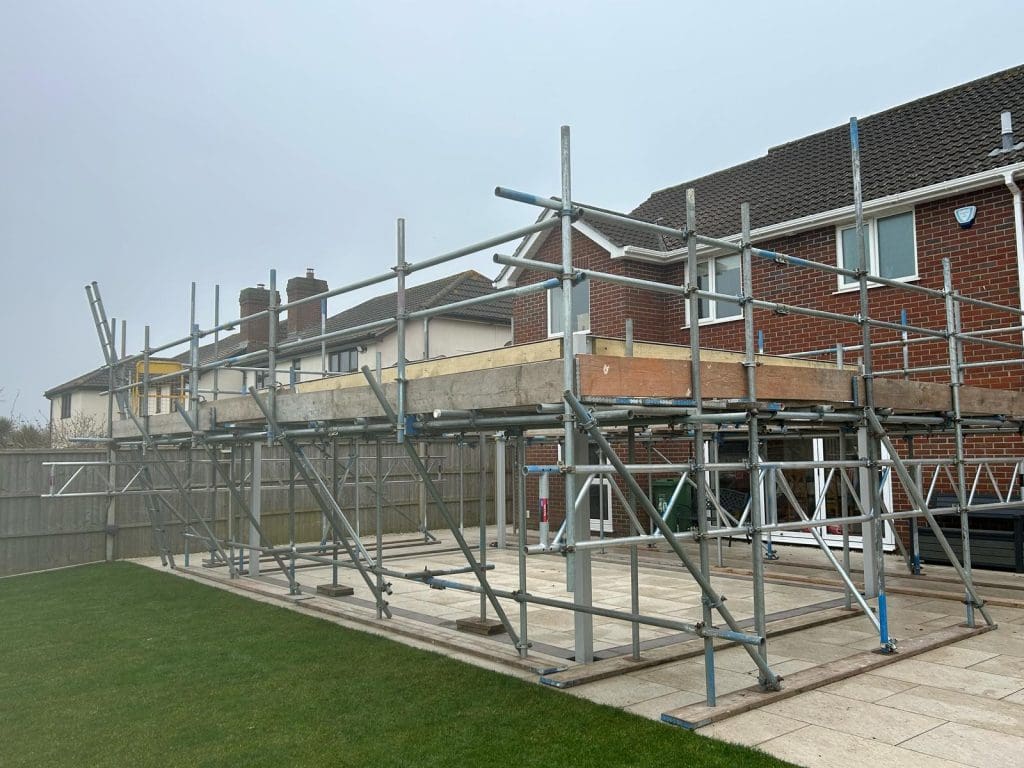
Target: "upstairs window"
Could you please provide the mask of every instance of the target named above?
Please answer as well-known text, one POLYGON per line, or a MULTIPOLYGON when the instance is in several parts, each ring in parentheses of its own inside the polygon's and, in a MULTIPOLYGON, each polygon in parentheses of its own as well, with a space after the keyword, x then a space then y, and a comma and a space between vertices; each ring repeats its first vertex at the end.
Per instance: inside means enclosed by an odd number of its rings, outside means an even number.
MULTIPOLYGON (((864 220, 864 230, 869 274, 892 279, 912 280, 917 278, 916 242, 913 211, 909 211, 895 215, 864 220)), ((857 271, 859 259, 855 226, 848 226, 837 230, 838 265, 845 269, 857 271)), ((840 289, 853 287, 859 284, 856 279, 840 275, 839 280, 840 289)))
MULTIPOLYGON (((572 333, 590 330, 590 306, 589 281, 584 279, 573 285, 572 297, 575 325, 571 330, 572 333)), ((548 289, 548 336, 563 336, 563 316, 564 312, 561 287, 548 289)))
POLYGON ((338 350, 330 353, 328 360, 328 368, 330 372, 341 373, 355 372, 358 368, 358 350, 354 348, 350 349, 338 350))
MULTIPOLYGON (((700 290, 722 294, 739 296, 741 292, 741 263, 739 254, 708 258, 705 262, 698 263, 697 286, 700 290)), ((714 321, 740 317, 743 313, 739 304, 699 299, 699 320, 704 321, 714 321)))
POLYGON ((71 393, 69 392, 61 395, 60 412, 60 419, 67 419, 71 417, 71 393))

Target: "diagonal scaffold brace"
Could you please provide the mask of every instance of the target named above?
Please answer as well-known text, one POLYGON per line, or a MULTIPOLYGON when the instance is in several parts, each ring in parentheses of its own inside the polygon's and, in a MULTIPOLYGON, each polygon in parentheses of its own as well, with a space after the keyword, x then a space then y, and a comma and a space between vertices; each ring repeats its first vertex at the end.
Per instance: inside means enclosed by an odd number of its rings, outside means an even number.
MULTIPOLYGON (((723 599, 689 556, 639 484, 602 434, 597 422, 571 391, 563 391, 564 400, 569 404, 579 421, 579 428, 588 434, 625 482, 632 493, 701 589, 706 599, 734 633, 743 633, 742 628, 725 605, 723 599)), ((758 646, 744 644, 742 646, 757 666, 763 677, 762 686, 768 690, 781 690, 781 680, 758 652, 758 646)))
MULTIPOLYGON (((159 451, 155 450, 153 440, 146 426, 132 410, 126 394, 119 389, 115 394, 120 412, 128 416, 142 437, 143 445, 150 450, 150 455, 155 456, 159 464, 194 516, 199 520, 207 535, 200 537, 207 542, 212 557, 215 555, 228 565, 229 573, 234 575, 234 566, 211 528, 195 508, 191 500, 191 496, 159 451)), ((85 288, 103 354, 108 367, 112 368, 119 364, 119 358, 113 341, 97 283, 93 282, 85 288)), ((155 497, 159 497, 149 475, 148 468, 140 474, 140 478, 146 491, 155 497)), ((190 520, 184 517, 172 506, 168 506, 172 513, 184 527, 195 530, 190 520)), ((168 551, 170 568, 174 568, 173 554, 168 551)), ((154 530, 158 524, 162 526, 162 522, 153 521, 154 530)))
POLYGON ((879 439, 888 451, 895 470, 912 504, 926 519, 937 541, 962 582, 972 606, 980 612, 988 625, 996 624, 983 601, 978 596, 969 571, 964 568, 923 497, 918 487, 873 409, 867 407, 864 412, 875 437, 879 439))
MULTIPOLYGON (((231 477, 228 471, 217 458, 215 450, 208 442, 205 433, 199 431, 195 422, 181 404, 177 402, 176 407, 179 414, 192 432, 193 436, 209 458, 213 467, 225 485, 234 501, 242 511, 260 538, 260 545, 265 548, 270 549, 274 546, 267 536, 259 522, 252 513, 251 509, 231 477)), ((273 552, 272 555, 282 573, 288 578, 290 583, 293 581, 293 574, 278 552, 273 552)))
POLYGON ((249 387, 249 393, 263 414, 278 440, 285 448, 295 463, 299 473, 310 490, 350 559, 386 616, 392 619, 392 614, 384 595, 384 590, 380 589, 365 567, 369 563, 376 572, 383 566, 374 560, 363 546, 328 488, 308 458, 295 441, 284 434, 265 403, 261 400, 255 387, 249 387))
MULTIPOLYGON (((429 495, 435 503, 445 522, 455 539, 457 544, 506 632, 514 645, 518 645, 519 639, 489 582, 483 569, 473 553, 461 532, 443 497, 432 480, 414 445, 407 440, 402 442, 412 464, 420 476, 429 495)), ((379 383, 368 366, 363 366, 361 370, 388 419, 397 425, 397 416, 379 383)))

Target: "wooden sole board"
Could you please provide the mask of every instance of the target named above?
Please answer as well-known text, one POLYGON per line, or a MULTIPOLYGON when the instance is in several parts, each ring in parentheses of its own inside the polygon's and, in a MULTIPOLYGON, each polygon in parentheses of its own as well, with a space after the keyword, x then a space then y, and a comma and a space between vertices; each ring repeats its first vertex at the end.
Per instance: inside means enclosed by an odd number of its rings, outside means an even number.
POLYGON ((883 654, 873 651, 862 652, 837 661, 800 671, 786 677, 783 690, 777 691, 762 691, 757 685, 719 697, 717 706, 709 707, 705 704, 689 705, 662 713, 661 721, 689 729, 696 729, 760 707, 912 657, 931 650, 993 630, 995 626, 974 627, 955 626, 945 628, 901 643, 897 653, 883 654))

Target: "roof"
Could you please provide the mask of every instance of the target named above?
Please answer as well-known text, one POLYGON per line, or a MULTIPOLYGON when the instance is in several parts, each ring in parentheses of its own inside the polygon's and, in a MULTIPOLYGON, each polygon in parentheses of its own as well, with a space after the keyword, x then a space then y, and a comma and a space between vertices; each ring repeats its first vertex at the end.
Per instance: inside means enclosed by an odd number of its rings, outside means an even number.
POLYGON ((106 390, 109 383, 109 374, 107 368, 104 366, 72 379, 48 390, 44 393, 45 397, 51 399, 56 395, 75 390, 83 389, 106 390))
MULTIPOLYGON (((1017 66, 858 120, 863 198, 868 201, 1024 161, 1024 149, 991 156, 991 151, 1000 146, 999 114, 1009 109, 1017 119, 1016 136, 1024 136, 1024 66, 1017 66)), ((739 205, 749 201, 753 230, 852 205, 853 197, 849 126, 845 124, 772 148, 758 159, 657 191, 631 213, 638 218, 682 229, 685 224, 685 195, 688 188, 695 189, 697 205, 697 230, 704 235, 722 237, 740 232, 739 205)), ((588 219, 587 223, 619 246, 631 245, 656 250, 679 248, 682 242, 660 242, 658 237, 588 219)))
MULTIPOLYGON (((498 293, 491 280, 474 270, 469 270, 406 289, 406 311, 413 312, 498 293)), ((327 319, 326 330, 331 333, 394 317, 397 311, 397 291, 385 295, 372 298, 327 319)), ((512 297, 506 296, 489 302, 444 312, 442 316, 478 322, 510 324, 512 315, 512 297)), ((213 360, 243 353, 250 350, 239 332, 219 340, 216 344, 210 342, 199 346, 199 362, 203 364, 213 360)), ((49 398, 67 391, 82 389, 107 390, 108 374, 106 367, 102 367, 46 391, 44 396, 49 398)), ((281 343, 318 335, 320 327, 312 327, 288 336, 286 320, 280 322, 278 337, 281 343)), ((391 328, 373 332, 357 331, 349 336, 343 334, 330 341, 332 345, 371 337, 389 332, 391 328)), ((191 353, 187 350, 172 358, 187 365, 191 353)))
MULTIPOLYGON (((491 280, 473 269, 406 289, 406 312, 413 312, 498 293, 491 280)), ((326 332, 332 333, 395 317, 397 310, 397 291, 373 298, 326 319, 326 332)), ((512 298, 508 296, 492 301, 442 313, 446 317, 480 322, 510 324, 512 315, 512 298)), ((319 335, 319 326, 302 330, 298 336, 292 335, 288 340, 319 335)), ((364 338, 374 334, 365 332, 354 332, 351 338, 364 338)), ((331 343, 346 339, 342 335, 331 343)))

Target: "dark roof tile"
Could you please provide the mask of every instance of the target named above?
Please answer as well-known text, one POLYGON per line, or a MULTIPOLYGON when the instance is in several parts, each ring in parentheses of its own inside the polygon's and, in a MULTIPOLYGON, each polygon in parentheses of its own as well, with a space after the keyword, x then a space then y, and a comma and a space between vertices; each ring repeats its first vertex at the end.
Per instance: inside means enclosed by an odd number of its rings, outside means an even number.
MULTIPOLYGON (((1019 66, 858 120, 861 147, 863 199, 871 200, 1024 161, 1024 150, 991 156, 990 152, 1000 145, 999 114, 1006 109, 1014 113, 1019 123, 1024 119, 1024 66, 1019 66)), ((739 211, 741 202, 750 202, 752 228, 759 228, 851 205, 853 198, 849 129, 846 124, 772 148, 760 158, 658 191, 633 211, 635 217, 681 228, 685 225, 685 189, 696 189, 698 231, 709 236, 725 236, 740 232, 739 211)), ((679 247, 681 242, 659 243, 657 237, 598 222, 590 223, 618 245, 632 245, 656 250, 679 247)))

